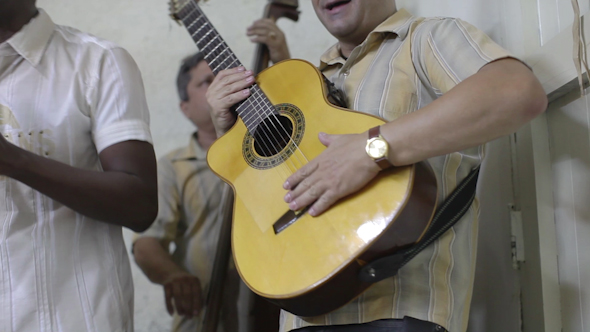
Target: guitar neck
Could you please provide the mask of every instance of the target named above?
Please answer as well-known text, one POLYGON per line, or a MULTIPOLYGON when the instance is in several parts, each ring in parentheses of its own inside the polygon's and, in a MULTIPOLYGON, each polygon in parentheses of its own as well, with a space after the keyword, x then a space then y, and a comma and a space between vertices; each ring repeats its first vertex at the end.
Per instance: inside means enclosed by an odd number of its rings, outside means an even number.
MULTIPOLYGON (((237 57, 211 23, 194 0, 186 1, 186 5, 175 14, 181 20, 199 49, 204 55, 205 60, 215 75, 223 70, 243 66, 237 57)), ((266 118, 271 115, 276 114, 275 108, 258 86, 255 84, 250 88, 251 94, 249 98, 237 106, 236 111, 243 121, 250 133, 254 133, 259 124, 266 118)))
POLYGON ((222 70, 234 68, 242 65, 239 60, 220 35, 196 3, 191 0, 184 7, 177 15, 183 23, 197 46, 204 56, 212 71, 216 76, 222 70))

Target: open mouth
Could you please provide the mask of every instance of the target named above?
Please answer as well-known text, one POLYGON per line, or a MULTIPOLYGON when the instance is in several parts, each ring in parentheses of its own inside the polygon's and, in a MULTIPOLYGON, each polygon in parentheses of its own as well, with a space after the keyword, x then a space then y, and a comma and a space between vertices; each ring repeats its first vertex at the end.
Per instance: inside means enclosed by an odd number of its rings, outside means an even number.
POLYGON ((347 4, 352 0, 343 0, 339 1, 333 1, 327 4, 325 8, 331 11, 333 9, 347 4))

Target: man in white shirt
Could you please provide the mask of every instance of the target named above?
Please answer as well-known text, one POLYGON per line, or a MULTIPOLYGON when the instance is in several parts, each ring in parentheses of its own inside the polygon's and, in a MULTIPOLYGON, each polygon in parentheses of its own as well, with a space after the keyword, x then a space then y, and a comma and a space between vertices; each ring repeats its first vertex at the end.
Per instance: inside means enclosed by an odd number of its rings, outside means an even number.
POLYGON ((0 332, 55 331, 133 331, 133 287, 129 263, 122 236, 122 225, 140 232, 149 226, 157 214, 157 194, 156 165, 149 129, 149 118, 142 81, 138 68, 128 53, 116 45, 71 28, 55 25, 44 11, 36 9, 35 0, 1 0, 0 5, 0 134, 0 315, 0 332))

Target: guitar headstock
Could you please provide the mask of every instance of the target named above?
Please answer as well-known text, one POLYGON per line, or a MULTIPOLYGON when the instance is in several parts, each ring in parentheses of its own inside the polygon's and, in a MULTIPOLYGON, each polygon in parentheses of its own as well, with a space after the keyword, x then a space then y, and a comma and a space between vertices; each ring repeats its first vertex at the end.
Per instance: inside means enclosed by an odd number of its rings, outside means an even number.
MULTIPOLYGON (((181 11, 189 4, 192 2, 196 4, 200 1, 198 0, 169 0, 169 9, 171 18, 175 20, 178 24, 182 23, 180 22, 181 18, 178 16, 181 11)), ((202 0, 206 2, 208 0, 202 0)))

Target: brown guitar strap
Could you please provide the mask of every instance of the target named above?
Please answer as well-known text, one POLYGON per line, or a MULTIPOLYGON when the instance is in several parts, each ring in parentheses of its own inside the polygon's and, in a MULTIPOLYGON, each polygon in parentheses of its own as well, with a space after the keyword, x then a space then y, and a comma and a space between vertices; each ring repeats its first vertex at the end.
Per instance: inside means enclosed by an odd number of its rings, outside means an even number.
POLYGON ((374 283, 395 275, 398 271, 403 266, 455 224, 465 214, 472 204, 475 197, 477 183, 479 172, 479 166, 466 177, 444 202, 436 212, 429 228, 426 233, 420 241, 414 245, 389 256, 382 257, 364 266, 360 271, 358 276, 361 281, 365 282, 374 283))

